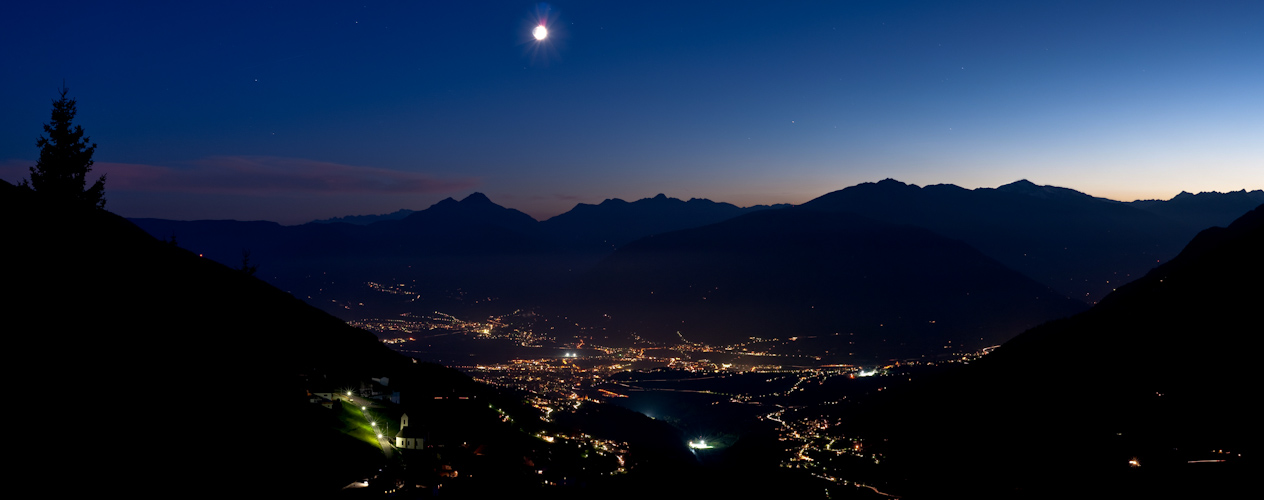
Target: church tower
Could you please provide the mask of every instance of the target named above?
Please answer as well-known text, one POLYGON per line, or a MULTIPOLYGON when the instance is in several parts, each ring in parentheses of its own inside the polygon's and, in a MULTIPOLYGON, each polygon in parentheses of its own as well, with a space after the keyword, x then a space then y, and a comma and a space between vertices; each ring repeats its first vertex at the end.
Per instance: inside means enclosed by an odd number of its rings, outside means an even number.
POLYGON ((401 418, 400 423, 401 427, 400 431, 396 434, 395 441, 396 448, 401 449, 424 449, 424 440, 415 429, 409 428, 409 418, 407 414, 403 414, 401 418))

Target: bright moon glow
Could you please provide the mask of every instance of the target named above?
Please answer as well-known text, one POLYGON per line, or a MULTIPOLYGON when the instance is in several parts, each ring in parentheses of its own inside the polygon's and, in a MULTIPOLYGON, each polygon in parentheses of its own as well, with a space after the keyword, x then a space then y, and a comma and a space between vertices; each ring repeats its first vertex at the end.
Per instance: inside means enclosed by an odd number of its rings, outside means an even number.
POLYGON ((536 40, 544 40, 548 35, 548 31, 546 27, 542 25, 538 25, 533 31, 532 34, 536 40))

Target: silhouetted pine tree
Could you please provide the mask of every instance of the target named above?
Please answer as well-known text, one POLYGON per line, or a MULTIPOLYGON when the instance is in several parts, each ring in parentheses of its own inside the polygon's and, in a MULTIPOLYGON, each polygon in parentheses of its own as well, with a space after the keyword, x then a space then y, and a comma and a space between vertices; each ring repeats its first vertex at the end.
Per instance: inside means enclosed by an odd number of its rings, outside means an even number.
POLYGON ((28 187, 41 194, 54 203, 65 208, 104 209, 104 189, 105 175, 101 176, 91 187, 86 189, 86 176, 94 163, 92 159, 97 144, 89 144, 89 139, 84 137, 83 127, 70 125, 76 113, 76 101, 66 97, 68 89, 63 86, 60 93, 60 99, 54 101, 50 123, 44 125, 44 130, 48 137, 41 136, 37 142, 40 152, 39 160, 30 170, 30 179, 22 181, 22 185, 28 187))
POLYGON ((242 264, 239 270, 244 273, 250 276, 254 276, 259 266, 250 264, 250 251, 246 249, 242 249, 242 264))

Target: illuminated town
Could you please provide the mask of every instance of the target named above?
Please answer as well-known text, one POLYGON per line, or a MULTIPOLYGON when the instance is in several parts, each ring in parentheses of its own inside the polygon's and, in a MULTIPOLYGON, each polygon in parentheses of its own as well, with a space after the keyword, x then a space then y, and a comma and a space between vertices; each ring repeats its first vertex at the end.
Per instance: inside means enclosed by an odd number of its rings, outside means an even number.
MULTIPOLYGON (((429 314, 403 314, 399 318, 352 321, 352 325, 377 333, 384 343, 404 354, 420 357, 436 340, 454 336, 464 341, 505 343, 520 347, 520 355, 500 362, 450 364, 478 381, 519 393, 548 420, 555 411, 576 409, 585 404, 619 404, 623 399, 657 391, 689 393, 713 398, 712 404, 741 405, 752 410, 754 419, 774 426, 786 453, 780 460, 782 467, 800 469, 834 483, 880 491, 852 473, 858 460, 876 465, 884 459, 880 451, 871 450, 861 437, 844 435, 837 427, 839 417, 828 410, 847 400, 846 395, 822 399, 819 388, 845 381, 872 378, 876 392, 887 389, 886 380, 911 380, 910 370, 954 363, 967 363, 990 352, 995 346, 972 352, 956 353, 932 362, 917 360, 892 362, 878 367, 824 363, 820 357, 786 353, 786 347, 806 338, 751 338, 742 343, 715 346, 690 341, 678 333, 678 344, 653 343, 635 334, 595 339, 592 330, 565 318, 550 319, 529 310, 465 321, 451 314, 436 311, 429 314), (561 321, 581 334, 565 338, 552 334, 561 321), (724 389, 725 381, 744 379, 739 389, 724 389)), ((621 467, 627 444, 597 440, 587 436, 541 436, 544 440, 566 439, 618 457, 621 467)), ((696 454, 722 447, 732 442, 699 437, 686 443, 696 454)), ((387 287, 381 287, 386 293, 402 293, 387 287)))

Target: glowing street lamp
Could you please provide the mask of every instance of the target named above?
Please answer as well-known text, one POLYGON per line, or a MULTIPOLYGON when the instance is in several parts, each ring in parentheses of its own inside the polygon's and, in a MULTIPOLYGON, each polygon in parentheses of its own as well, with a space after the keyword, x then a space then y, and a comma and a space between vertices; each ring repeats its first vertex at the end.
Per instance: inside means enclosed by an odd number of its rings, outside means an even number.
POLYGON ((706 443, 704 439, 700 439, 694 443, 694 441, 688 442, 688 447, 692 449, 709 449, 713 447, 706 443))

